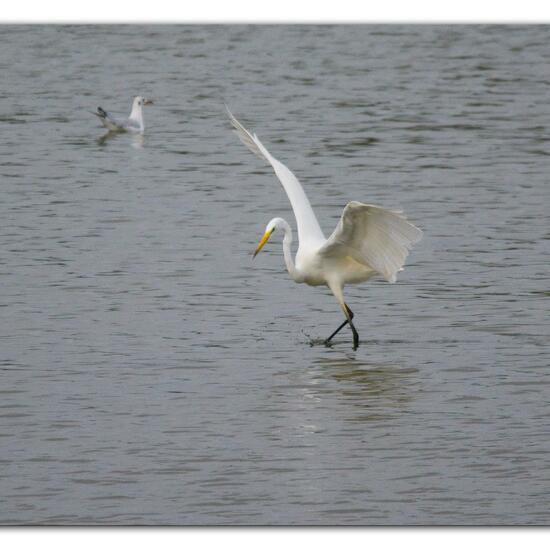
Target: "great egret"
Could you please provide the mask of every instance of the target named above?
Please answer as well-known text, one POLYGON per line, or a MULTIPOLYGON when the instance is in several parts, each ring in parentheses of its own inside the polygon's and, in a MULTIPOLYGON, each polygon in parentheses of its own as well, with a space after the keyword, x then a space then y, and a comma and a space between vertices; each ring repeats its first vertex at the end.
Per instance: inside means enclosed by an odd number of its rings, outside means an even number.
POLYGON ((344 313, 346 319, 324 342, 328 345, 330 340, 348 323, 353 333, 353 350, 357 349, 359 342, 358 334, 353 322, 354 314, 344 300, 343 290, 345 285, 363 282, 378 273, 391 283, 395 283, 397 272, 401 270, 412 244, 419 241, 422 235, 422 231, 407 221, 401 211, 392 211, 376 206, 353 201, 347 204, 333 233, 329 238, 325 238, 303 188, 293 173, 269 153, 255 134, 251 134, 232 114, 226 105, 227 112, 238 137, 254 154, 271 164, 289 199, 296 219, 299 243, 294 263, 291 253, 292 231, 290 225, 282 218, 273 218, 267 225, 264 234, 254 252, 255 257, 277 228, 283 231, 283 251, 287 269, 293 281, 313 286, 326 285, 332 291, 344 313))
POLYGON ((97 112, 92 113, 99 117, 103 125, 111 132, 127 132, 143 134, 145 129, 142 110, 142 106, 152 105, 153 101, 149 99, 145 99, 140 96, 136 96, 133 101, 131 113, 127 119, 123 119, 113 116, 100 107, 97 108, 97 112))

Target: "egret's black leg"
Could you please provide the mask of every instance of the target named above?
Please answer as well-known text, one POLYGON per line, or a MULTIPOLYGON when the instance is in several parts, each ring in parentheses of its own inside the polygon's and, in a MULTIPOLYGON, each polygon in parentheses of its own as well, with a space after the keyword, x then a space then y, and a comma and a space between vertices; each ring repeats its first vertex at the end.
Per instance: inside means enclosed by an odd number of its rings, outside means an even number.
POLYGON ((352 321, 354 317, 353 313, 347 305, 346 303, 345 306, 347 310, 349 316, 348 321, 353 334, 353 348, 354 352, 359 346, 359 336, 357 331, 352 321))
POLYGON ((355 352, 359 346, 359 338, 357 330, 356 330, 354 325, 350 320, 349 325, 350 323, 350 327, 353 333, 353 349, 355 352))
POLYGON ((325 344, 329 344, 331 339, 348 323, 348 320, 346 319, 325 341, 325 344))
MULTIPOLYGON (((333 337, 347 324, 353 319, 354 315, 350 308, 345 304, 346 309, 350 319, 346 319, 325 341, 325 344, 328 345, 333 337)), ((352 330, 356 334, 355 328, 353 326, 352 330)), ((355 342, 355 335, 354 337, 354 344, 355 342)))

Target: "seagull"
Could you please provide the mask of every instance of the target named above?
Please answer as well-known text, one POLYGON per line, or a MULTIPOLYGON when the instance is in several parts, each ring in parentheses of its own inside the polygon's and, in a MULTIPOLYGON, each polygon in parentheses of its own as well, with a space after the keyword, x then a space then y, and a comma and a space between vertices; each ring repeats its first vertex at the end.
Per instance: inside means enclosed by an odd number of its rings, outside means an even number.
POLYGON ((271 165, 286 192, 295 215, 299 242, 298 249, 294 260, 291 253, 292 230, 288 222, 278 217, 271 219, 267 225, 264 234, 254 252, 255 258, 276 230, 282 232, 284 259, 290 277, 297 283, 304 283, 310 286, 327 286, 336 298, 346 319, 324 342, 328 346, 335 335, 348 324, 353 334, 353 350, 359 346, 359 337, 353 321, 354 315, 345 301, 343 291, 345 285, 361 283, 378 274, 391 283, 396 282, 396 274, 401 271, 412 245, 421 239, 422 231, 408 221, 401 211, 389 210, 378 206, 352 201, 347 204, 335 229, 327 240, 324 235, 309 201, 298 179, 286 166, 271 155, 255 134, 250 133, 232 114, 226 106, 227 113, 237 135, 245 146, 257 156, 271 165))
POLYGON ((140 96, 136 96, 133 101, 131 113, 127 119, 122 119, 111 115, 101 107, 97 107, 97 112, 92 113, 98 116, 104 126, 111 132, 127 132, 143 134, 145 129, 142 111, 142 106, 152 105, 153 101, 149 99, 145 99, 140 96))

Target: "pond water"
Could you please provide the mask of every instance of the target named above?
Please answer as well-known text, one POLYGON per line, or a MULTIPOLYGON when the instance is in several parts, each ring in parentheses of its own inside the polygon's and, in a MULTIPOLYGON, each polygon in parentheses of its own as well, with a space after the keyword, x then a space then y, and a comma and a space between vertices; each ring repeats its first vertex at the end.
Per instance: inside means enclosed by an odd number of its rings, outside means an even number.
POLYGON ((548 524, 550 482, 549 213, 550 26, 199 26, 1 26, 0 147, 0 316, 0 524, 353 525, 548 524), (271 169, 250 153, 233 134, 223 108, 224 102, 302 182, 326 235, 331 233, 349 199, 401 209, 425 232, 394 286, 377 279, 345 289, 362 344, 354 353, 349 330, 339 333, 332 348, 316 345, 343 320, 338 305, 328 290, 293 284, 285 270, 280 239, 274 237, 253 263, 251 254, 270 218, 281 215, 296 227, 289 201, 271 169), (123 134, 108 140, 93 113, 97 106, 126 115, 135 94, 156 100, 145 112, 146 134, 141 138, 123 134))

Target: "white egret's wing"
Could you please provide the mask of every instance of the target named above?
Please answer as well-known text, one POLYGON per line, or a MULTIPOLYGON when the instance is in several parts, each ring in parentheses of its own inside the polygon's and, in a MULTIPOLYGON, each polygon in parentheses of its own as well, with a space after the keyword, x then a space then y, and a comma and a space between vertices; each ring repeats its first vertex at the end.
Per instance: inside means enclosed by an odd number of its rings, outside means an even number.
POLYGON ((304 241, 316 241, 325 240, 324 236, 307 197, 300 183, 296 177, 287 167, 272 156, 263 145, 255 134, 251 134, 232 114, 226 105, 227 113, 238 137, 254 154, 270 163, 284 188, 290 201, 295 215, 300 243, 304 243, 304 241))
POLYGON ((329 257, 342 256, 350 256, 358 262, 367 266, 379 273, 390 283, 396 282, 396 272, 400 271, 413 244, 419 241, 422 236, 422 231, 406 220, 401 212, 387 210, 383 208, 354 201, 347 204, 336 228, 323 247, 319 250, 319 254, 329 257))

